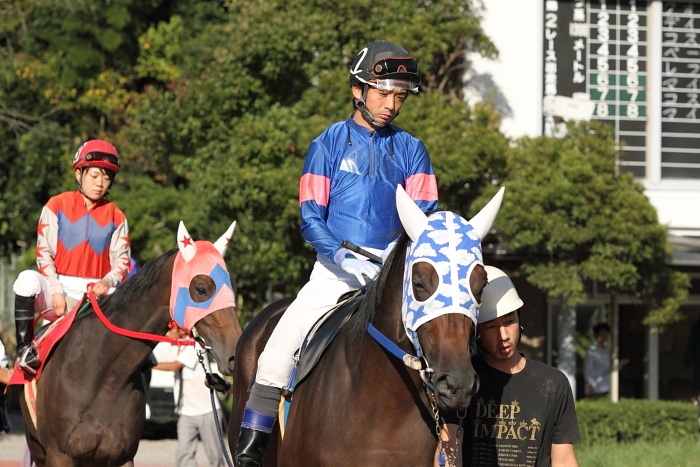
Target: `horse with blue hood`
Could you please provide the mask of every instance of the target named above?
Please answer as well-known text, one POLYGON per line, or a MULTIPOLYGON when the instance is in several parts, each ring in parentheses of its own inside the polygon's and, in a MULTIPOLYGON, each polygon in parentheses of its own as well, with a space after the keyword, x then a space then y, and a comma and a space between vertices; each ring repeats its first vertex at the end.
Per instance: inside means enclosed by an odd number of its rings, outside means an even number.
MULTIPOLYGON (((299 466, 356 465, 432 465, 437 451, 442 453, 439 435, 443 415, 448 412, 465 411, 478 387, 478 378, 471 365, 470 340, 474 335, 481 293, 488 280, 482 257, 481 242, 493 223, 502 201, 503 189, 469 222, 453 212, 441 211, 426 216, 399 185, 396 195, 397 208, 405 231, 374 280, 355 301, 360 301, 356 311, 348 313, 344 323, 319 351, 302 353, 293 384, 289 385, 281 415, 263 457, 262 465, 299 466), (306 354, 316 354, 313 365, 305 364, 306 354)), ((231 428, 240 426, 251 380, 257 364, 258 355, 290 300, 273 303, 255 317, 244 331, 239 342, 234 377, 234 403, 230 423, 231 428)), ((236 446, 238 429, 229 430, 229 446, 236 446)), ((309 344, 324 334, 322 324, 311 332, 317 335, 309 344)), ((342 308, 338 308, 326 321, 333 321, 342 308)))

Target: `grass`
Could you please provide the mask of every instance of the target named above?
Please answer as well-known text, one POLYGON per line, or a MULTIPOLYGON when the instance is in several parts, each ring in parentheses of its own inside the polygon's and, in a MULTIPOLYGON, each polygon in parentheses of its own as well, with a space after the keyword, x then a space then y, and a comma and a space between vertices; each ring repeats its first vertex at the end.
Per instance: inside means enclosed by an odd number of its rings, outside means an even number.
POLYGON ((575 450, 580 467, 655 467, 662 466, 685 467, 697 467, 700 463, 700 442, 686 441, 672 441, 663 443, 640 442, 632 443, 610 444, 590 446, 576 445, 575 450))

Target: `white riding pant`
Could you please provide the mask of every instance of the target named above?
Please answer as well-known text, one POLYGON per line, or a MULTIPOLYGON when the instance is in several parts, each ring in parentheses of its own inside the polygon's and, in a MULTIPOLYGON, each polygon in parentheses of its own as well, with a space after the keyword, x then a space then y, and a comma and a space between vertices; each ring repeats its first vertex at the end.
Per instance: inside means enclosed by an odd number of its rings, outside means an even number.
MULTIPOLYGON (((23 270, 18 276, 13 285, 13 291, 16 295, 35 298, 34 307, 36 312, 40 313, 52 309, 52 301, 50 285, 47 279, 37 271, 33 270, 23 270)), ((71 276, 59 275, 59 278, 63 286, 67 304, 67 311, 72 310, 82 298, 87 291, 88 284, 97 282, 101 279, 83 278, 71 276)), ((56 316, 49 313, 44 317, 50 321, 55 320, 56 316)), ((110 288, 109 293, 112 293, 116 289, 110 288)))
MULTIPOLYGON (((287 309, 272 333, 264 349, 259 358, 255 382, 263 385, 282 388, 286 385, 294 365, 294 355, 315 323, 327 311, 337 304, 338 298, 344 293, 361 288, 361 284, 354 275, 346 272, 339 266, 324 257, 317 257, 309 281, 299 292, 296 298, 287 309)), ((366 248, 372 253, 380 255, 382 250, 366 248)), ((358 259, 365 259, 359 255, 358 259)))

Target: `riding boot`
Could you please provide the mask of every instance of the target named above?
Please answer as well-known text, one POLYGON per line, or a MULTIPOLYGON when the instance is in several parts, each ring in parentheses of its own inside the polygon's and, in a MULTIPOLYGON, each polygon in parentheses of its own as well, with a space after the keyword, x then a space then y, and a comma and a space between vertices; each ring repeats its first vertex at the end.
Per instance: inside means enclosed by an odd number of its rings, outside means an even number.
POLYGON ((34 333, 33 318, 34 320, 34 297, 26 297, 15 295, 15 309, 16 339, 17 343, 16 350, 16 354, 18 357, 18 366, 25 371, 31 374, 35 374, 40 365, 40 362, 37 350, 32 344, 34 333))
POLYGON ((255 382, 251 388, 250 395, 247 402, 235 451, 235 459, 240 467, 260 467, 262 456, 275 423, 283 389, 265 385, 255 382))
POLYGON ((270 436, 270 433, 250 428, 241 427, 240 432, 235 450, 235 458, 239 467, 260 467, 264 451, 270 436))

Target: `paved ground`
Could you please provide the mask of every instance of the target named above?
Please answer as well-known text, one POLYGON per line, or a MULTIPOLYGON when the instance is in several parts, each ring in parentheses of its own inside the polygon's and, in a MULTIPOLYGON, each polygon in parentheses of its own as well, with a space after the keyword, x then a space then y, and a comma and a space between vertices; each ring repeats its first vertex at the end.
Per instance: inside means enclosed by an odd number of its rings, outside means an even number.
MULTIPOLYGON (((168 437, 161 439, 145 439, 141 440, 134 464, 138 467, 175 467, 174 459, 177 442, 173 437, 168 437)), ((0 467, 19 467, 24 454, 25 442, 21 414, 14 412, 10 412, 10 418, 13 425, 12 433, 0 435, 0 467)), ((204 467, 209 465, 201 443, 200 444, 197 453, 198 466, 204 467)))

